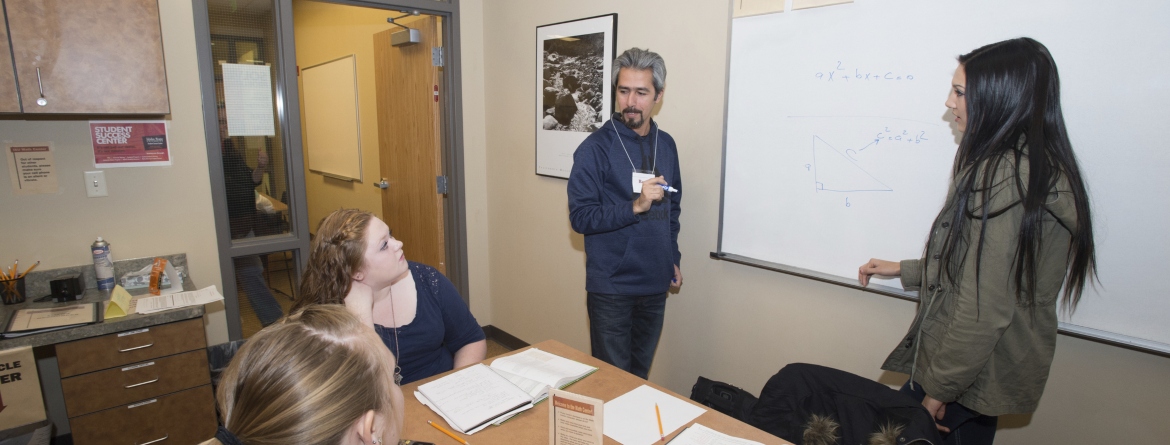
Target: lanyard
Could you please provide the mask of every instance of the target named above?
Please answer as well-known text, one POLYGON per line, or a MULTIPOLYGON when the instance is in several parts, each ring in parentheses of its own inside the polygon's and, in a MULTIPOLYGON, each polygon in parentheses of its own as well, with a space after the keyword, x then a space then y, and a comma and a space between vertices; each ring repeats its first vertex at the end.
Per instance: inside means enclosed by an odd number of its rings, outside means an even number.
MULTIPOLYGON (((633 170, 637 172, 637 169, 633 162, 627 150, 622 141, 615 124, 613 122, 613 118, 610 121, 616 136, 624 151, 630 163, 633 170)), ((659 129, 655 123, 654 125, 655 131, 655 135, 652 155, 653 157, 651 173, 656 172, 656 165, 657 157, 656 152, 659 129)))

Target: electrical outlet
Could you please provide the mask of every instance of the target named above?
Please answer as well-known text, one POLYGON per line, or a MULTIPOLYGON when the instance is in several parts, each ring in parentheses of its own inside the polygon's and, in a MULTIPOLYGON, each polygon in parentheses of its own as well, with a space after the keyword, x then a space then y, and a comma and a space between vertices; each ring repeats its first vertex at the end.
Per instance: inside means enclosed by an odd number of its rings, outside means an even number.
POLYGON ((108 196, 106 179, 104 175, 104 171, 93 171, 84 173, 85 179, 85 184, 86 192, 88 197, 95 197, 108 196))

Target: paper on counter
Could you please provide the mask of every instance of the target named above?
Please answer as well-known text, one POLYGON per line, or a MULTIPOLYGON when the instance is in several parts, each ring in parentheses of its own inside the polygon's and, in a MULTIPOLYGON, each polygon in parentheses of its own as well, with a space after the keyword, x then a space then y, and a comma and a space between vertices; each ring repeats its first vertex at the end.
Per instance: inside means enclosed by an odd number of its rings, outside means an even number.
POLYGON ((140 314, 145 314, 183 307, 189 306, 200 305, 223 300, 224 298, 216 289, 214 285, 195 291, 190 291, 145 298, 136 300, 136 311, 140 314))
POLYGON ((670 441, 670 445, 763 445, 762 443, 732 436, 719 432, 697 423, 689 427, 670 441))
POLYGON ((705 409, 646 385, 643 385, 606 403, 603 410, 604 418, 603 422, 605 435, 625 445, 650 445, 660 441, 655 405, 657 404, 661 413, 663 430, 667 436, 704 413, 705 409))

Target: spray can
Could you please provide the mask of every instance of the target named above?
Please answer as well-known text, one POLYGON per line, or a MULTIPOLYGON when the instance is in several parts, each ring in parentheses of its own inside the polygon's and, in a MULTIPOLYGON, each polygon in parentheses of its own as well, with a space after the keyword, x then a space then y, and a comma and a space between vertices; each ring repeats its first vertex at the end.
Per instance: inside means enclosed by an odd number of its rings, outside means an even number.
POLYGON ((95 267, 97 286, 98 290, 113 290, 115 283, 113 261, 109 243, 104 241, 102 237, 98 237, 96 241, 91 246, 91 250, 95 267))

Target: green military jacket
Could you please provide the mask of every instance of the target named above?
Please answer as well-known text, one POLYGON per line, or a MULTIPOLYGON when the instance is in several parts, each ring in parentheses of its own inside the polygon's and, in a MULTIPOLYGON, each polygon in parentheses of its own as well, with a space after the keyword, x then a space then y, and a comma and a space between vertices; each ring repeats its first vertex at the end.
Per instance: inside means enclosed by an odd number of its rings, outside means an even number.
POLYGON ((1075 203, 1066 179, 1062 178, 1050 192, 1043 219, 1037 271, 1037 289, 1032 293, 1034 304, 1029 308, 1017 302, 1014 262, 1023 212, 1021 189, 1026 188, 1028 173, 1027 159, 1022 157, 1018 175, 1013 155, 1008 155, 993 174, 993 186, 987 191, 973 193, 968 207, 974 215, 981 215, 982 193, 991 193, 989 214, 1003 212, 987 220, 981 269, 977 280, 975 267, 979 234, 983 224, 979 217, 969 220, 962 236, 966 246, 964 260, 953 281, 940 270, 941 251, 950 225, 948 216, 959 203, 955 202, 956 184, 952 186, 940 215, 933 224, 923 259, 901 261, 901 281, 906 290, 919 290, 920 302, 915 320, 905 337, 883 364, 882 369, 909 374, 932 397, 943 402, 957 402, 984 415, 995 416, 1012 413, 1030 413, 1036 409, 1046 383, 1054 353, 1058 324, 1056 303, 1068 268, 1071 233, 1076 227, 1075 203))

